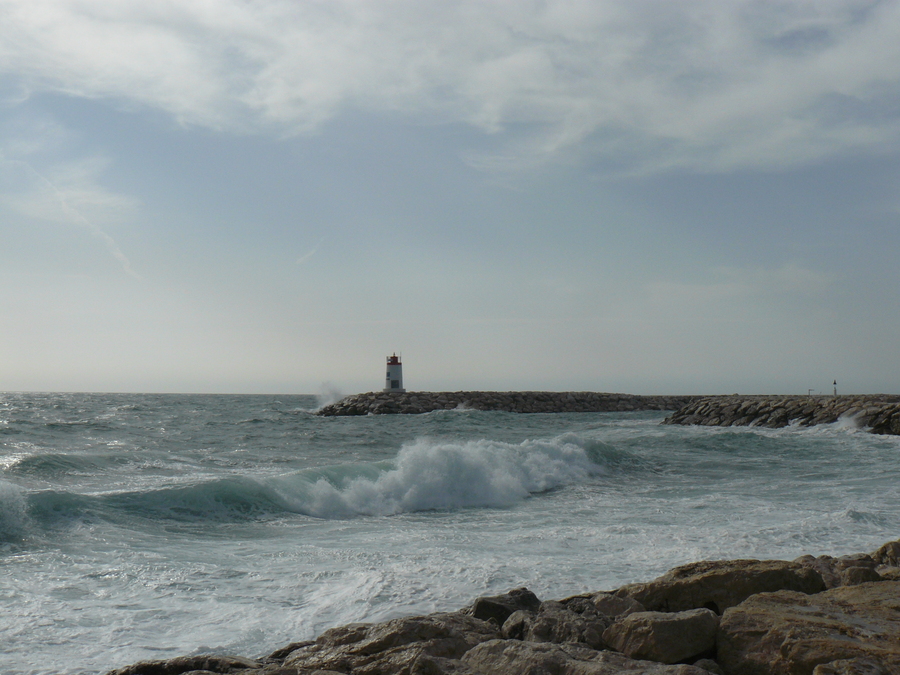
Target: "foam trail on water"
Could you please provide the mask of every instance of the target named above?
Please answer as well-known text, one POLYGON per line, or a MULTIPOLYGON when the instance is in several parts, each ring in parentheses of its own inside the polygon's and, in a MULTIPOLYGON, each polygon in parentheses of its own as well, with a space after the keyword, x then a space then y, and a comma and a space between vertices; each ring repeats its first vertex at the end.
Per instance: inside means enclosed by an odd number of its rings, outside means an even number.
POLYGON ((284 499, 300 512, 323 518, 340 518, 358 515, 389 515, 406 512, 482 507, 509 507, 533 494, 584 481, 602 472, 604 467, 598 462, 597 444, 568 436, 548 441, 528 441, 517 445, 486 440, 457 443, 420 439, 402 448, 392 465, 375 476, 358 475, 319 477, 312 483, 310 475, 293 477, 308 483, 305 487, 294 480, 280 478, 278 488, 284 499))

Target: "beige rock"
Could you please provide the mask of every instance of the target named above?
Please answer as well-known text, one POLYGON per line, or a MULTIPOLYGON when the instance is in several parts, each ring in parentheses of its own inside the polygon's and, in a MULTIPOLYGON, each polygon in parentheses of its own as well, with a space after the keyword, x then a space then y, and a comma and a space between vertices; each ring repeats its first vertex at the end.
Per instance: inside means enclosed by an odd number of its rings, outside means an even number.
POLYGON ((241 670, 263 668, 259 662, 239 657, 232 657, 208 655, 180 657, 167 660, 142 662, 116 670, 110 672, 106 675, 168 675, 172 673, 205 672, 222 673, 229 673, 241 670))
POLYGON ((639 612, 623 616, 603 632, 603 640, 613 648, 631 658, 649 660, 670 664, 698 657, 713 650, 715 646, 719 617, 709 609, 695 609, 675 613, 653 612, 639 612))
POLYGON ((483 675, 708 675, 708 671, 688 665, 666 665, 647 661, 633 660, 619 653, 597 651, 578 645, 559 645, 548 643, 537 643, 512 640, 493 640, 482 643, 466 653, 462 660, 463 664, 483 675))
POLYGON ((739 603, 755 593, 790 590, 806 593, 816 593, 825 589, 825 583, 818 572, 797 562, 748 560, 731 560, 727 561, 705 561, 676 567, 657 579, 648 583, 628 585, 615 591, 615 595, 634 599, 652 611, 680 611, 698 608, 707 608, 719 613, 739 603))
POLYGON ((888 670, 883 666, 869 659, 861 658, 855 658, 853 659, 843 659, 832 662, 828 664, 820 664, 813 669, 812 675, 895 675, 895 671, 888 670))
POLYGON ((900 567, 890 566, 880 566, 877 571, 883 580, 900 581, 900 567))
POLYGON ((700 668, 714 675, 724 675, 723 671, 715 661, 710 659, 701 659, 693 663, 694 667, 700 668))
POLYGON ((886 673, 900 674, 900 582, 882 581, 836 588, 814 595, 785 591, 756 595, 723 613, 717 636, 717 661, 729 675, 811 675, 816 667, 822 665, 819 675, 830 672, 824 666, 845 669, 832 671, 838 673, 854 673, 847 669, 870 661, 886 673), (842 662, 855 660, 857 665, 842 662))
POLYGON ((614 618, 636 612, 646 611, 646 609, 642 604, 631 598, 627 597, 619 597, 611 593, 597 593, 592 596, 592 600, 596 609, 602 614, 614 618))
POLYGON ((581 643, 595 649, 601 649, 607 646, 602 637, 604 630, 612 623, 610 618, 598 612, 589 598, 573 598, 564 603, 549 601, 543 603, 537 613, 518 611, 511 615, 503 625, 501 632, 503 637, 535 642, 570 643, 581 643))
POLYGON ((460 612, 416 617, 407 617, 371 625, 359 624, 326 632, 312 645, 295 650, 284 661, 284 666, 310 670, 334 670, 362 675, 369 673, 390 673, 398 675, 414 672, 421 662, 430 658, 457 659, 472 647, 483 641, 499 637, 499 628, 495 623, 484 621, 460 612))
POLYGON ((837 559, 828 555, 821 555, 817 557, 810 555, 805 555, 798 558, 794 561, 804 566, 816 570, 821 576, 827 589, 834 588, 842 585, 840 572, 837 566, 837 559))
POLYGON ((856 585, 862 583, 882 581, 883 580, 876 570, 870 567, 854 566, 843 568, 840 573, 841 585, 844 586, 856 585))
POLYGON ((870 555, 878 564, 896 567, 900 566, 900 540, 886 543, 870 555))

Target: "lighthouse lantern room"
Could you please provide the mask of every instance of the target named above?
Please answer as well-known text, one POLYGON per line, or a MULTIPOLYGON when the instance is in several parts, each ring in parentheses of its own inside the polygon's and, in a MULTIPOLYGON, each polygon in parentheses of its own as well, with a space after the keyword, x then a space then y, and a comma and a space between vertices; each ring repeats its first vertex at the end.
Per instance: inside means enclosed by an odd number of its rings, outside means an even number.
POLYGON ((386 378, 384 392, 389 392, 402 393, 406 391, 403 387, 402 372, 402 364, 399 357, 395 354, 387 357, 386 378))

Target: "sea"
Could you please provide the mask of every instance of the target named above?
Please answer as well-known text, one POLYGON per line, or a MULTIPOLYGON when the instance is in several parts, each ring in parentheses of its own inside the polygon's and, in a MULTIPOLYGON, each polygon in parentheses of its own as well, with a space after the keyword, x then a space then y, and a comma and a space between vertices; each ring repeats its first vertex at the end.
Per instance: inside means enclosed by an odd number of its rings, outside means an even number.
POLYGON ((523 414, 456 409, 420 415, 321 417, 314 413, 322 402, 316 396, 5 393, 0 400, 0 673, 11 675, 102 673, 137 662, 213 652, 259 658, 291 642, 312 639, 331 626, 464 608, 476 598, 525 586, 546 600, 652 579, 674 566, 703 559, 776 558, 868 552, 900 536, 900 437, 872 435, 848 422, 810 428, 716 428, 661 425, 662 412, 523 414))

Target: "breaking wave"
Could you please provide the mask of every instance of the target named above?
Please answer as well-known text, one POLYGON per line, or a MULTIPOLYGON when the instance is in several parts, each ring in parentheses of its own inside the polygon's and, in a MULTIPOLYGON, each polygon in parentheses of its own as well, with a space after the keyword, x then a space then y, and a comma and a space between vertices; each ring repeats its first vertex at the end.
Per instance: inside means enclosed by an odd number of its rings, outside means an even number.
POLYGON ((460 443, 442 443, 421 439, 402 448, 395 460, 374 475, 359 475, 357 470, 338 468, 318 477, 308 472, 278 479, 273 485, 297 511, 321 518, 339 518, 357 515, 390 515, 407 512, 483 507, 497 508, 508 507, 532 495, 584 481, 603 472, 603 453, 610 446, 569 435, 549 441, 529 441, 516 445, 483 440, 460 443))
MULTIPOLYGON (((199 483, 138 491, 89 495, 49 491, 32 492, 27 499, 28 518, 51 530, 72 520, 131 521, 141 520, 218 521, 250 520, 296 514, 326 519, 340 519, 358 516, 383 516, 422 511, 509 507, 533 495, 584 482, 604 473, 606 465, 617 463, 622 453, 603 443, 569 434, 555 439, 512 444, 485 440, 452 443, 421 439, 403 447, 392 461, 339 465, 272 477, 233 476, 199 483)), ((5 506, 0 518, 10 518, 13 532, 20 533, 25 512, 20 494, 0 494, 5 506)))

